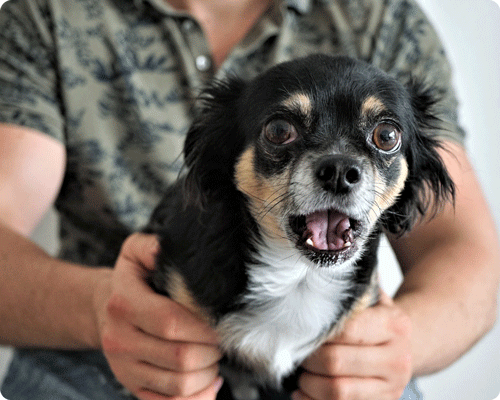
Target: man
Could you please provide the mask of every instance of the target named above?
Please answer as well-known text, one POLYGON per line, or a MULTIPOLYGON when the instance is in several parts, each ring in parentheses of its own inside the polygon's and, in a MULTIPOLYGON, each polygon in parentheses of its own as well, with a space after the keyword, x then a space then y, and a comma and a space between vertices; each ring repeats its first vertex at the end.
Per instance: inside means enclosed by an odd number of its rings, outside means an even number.
POLYGON ((176 161, 191 114, 192 100, 202 84, 231 70, 249 78, 271 64, 314 52, 345 54, 366 60, 403 79, 411 72, 439 86, 444 96, 440 105, 447 129, 441 132, 447 148, 441 153, 458 188, 455 209, 448 205, 436 218, 417 227, 407 238, 390 238, 404 273, 404 282, 394 300, 382 295, 381 302, 348 323, 343 333, 305 362, 295 399, 399 399, 411 377, 433 372, 449 365, 490 329, 495 319, 499 268, 498 244, 492 220, 462 144, 463 136, 455 118, 456 102, 450 84, 450 72, 440 44, 425 17, 412 1, 332 1, 324 3, 297 0, 282 3, 266 0, 213 1, 185 0, 90 1, 20 0, 8 2, 0 14, 0 260, 0 310, 2 342, 19 347, 1 393, 9 399, 127 399, 121 385, 141 399, 187 398, 214 399, 219 387, 217 337, 211 329, 172 301, 152 293, 143 280, 146 270, 152 267, 157 244, 153 237, 131 233, 144 225, 165 184, 179 172, 176 161), (61 257, 51 258, 25 238, 53 202, 61 213, 61 257))

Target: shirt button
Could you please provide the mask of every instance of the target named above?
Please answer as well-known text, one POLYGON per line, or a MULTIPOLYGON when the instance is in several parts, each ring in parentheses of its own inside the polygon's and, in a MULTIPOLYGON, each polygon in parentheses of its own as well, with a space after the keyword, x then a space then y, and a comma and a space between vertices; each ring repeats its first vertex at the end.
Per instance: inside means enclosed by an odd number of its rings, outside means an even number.
POLYGON ((193 20, 189 19, 185 19, 182 23, 182 29, 186 32, 191 32, 194 28, 195 24, 193 20))
POLYGON ((210 58, 204 55, 199 55, 201 56, 196 57, 195 61, 196 65, 196 67, 200 72, 204 72, 208 71, 211 67, 211 62, 210 58))

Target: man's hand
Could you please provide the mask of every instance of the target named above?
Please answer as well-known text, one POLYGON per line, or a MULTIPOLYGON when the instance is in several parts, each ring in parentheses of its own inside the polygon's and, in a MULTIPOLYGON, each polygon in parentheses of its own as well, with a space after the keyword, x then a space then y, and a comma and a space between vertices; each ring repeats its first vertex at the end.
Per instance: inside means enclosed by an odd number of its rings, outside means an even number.
POLYGON ((218 341, 215 332, 207 325, 181 306, 167 298, 154 293, 146 283, 147 272, 154 267, 155 257, 159 249, 157 240, 153 235, 135 234, 128 238, 124 244, 108 283, 104 287, 96 297, 97 316, 103 351, 116 378, 129 390, 141 400, 153 400, 187 398, 194 400, 214 400, 223 380, 218 377, 218 362, 222 356, 217 347, 218 341))
POLYGON ((305 370, 299 380, 299 390, 294 393, 292 399, 297 400, 398 400, 403 392, 412 375, 411 348, 411 320, 393 301, 387 294, 382 293, 379 302, 373 307, 367 309, 347 321, 342 333, 327 342, 302 364, 305 370))

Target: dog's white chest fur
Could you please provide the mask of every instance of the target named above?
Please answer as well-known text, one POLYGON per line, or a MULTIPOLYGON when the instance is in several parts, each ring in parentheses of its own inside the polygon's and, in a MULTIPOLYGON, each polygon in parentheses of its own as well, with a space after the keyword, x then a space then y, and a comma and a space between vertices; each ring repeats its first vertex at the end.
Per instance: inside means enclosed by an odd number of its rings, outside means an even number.
POLYGON ((318 345, 318 340, 323 338, 341 311, 341 300, 345 298, 350 285, 348 277, 352 268, 352 264, 328 268, 320 268, 301 255, 298 250, 281 242, 260 245, 257 253, 259 258, 256 263, 249 268, 249 290, 245 295, 243 301, 245 306, 242 310, 230 314, 221 320, 217 327, 224 348, 229 354, 236 355, 243 364, 249 365, 258 372, 260 378, 269 382, 274 376, 276 385, 294 370, 318 345))

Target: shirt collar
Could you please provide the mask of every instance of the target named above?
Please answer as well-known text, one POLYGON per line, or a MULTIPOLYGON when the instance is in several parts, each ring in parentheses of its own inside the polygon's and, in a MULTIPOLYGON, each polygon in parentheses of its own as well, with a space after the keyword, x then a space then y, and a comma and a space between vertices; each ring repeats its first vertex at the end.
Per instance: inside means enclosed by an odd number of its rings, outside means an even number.
POLYGON ((306 14, 310 11, 311 5, 312 0, 285 0, 286 3, 289 8, 293 8, 294 9, 301 14, 306 14))
MULTIPOLYGON (((284 2, 287 7, 295 10, 301 14, 307 14, 311 8, 311 4, 312 0, 278 0, 279 3, 284 2)), ((184 14, 179 12, 169 5, 167 1, 163 0, 132 0, 137 7, 141 8, 144 2, 148 1, 154 5, 161 10, 169 14, 184 14)))

